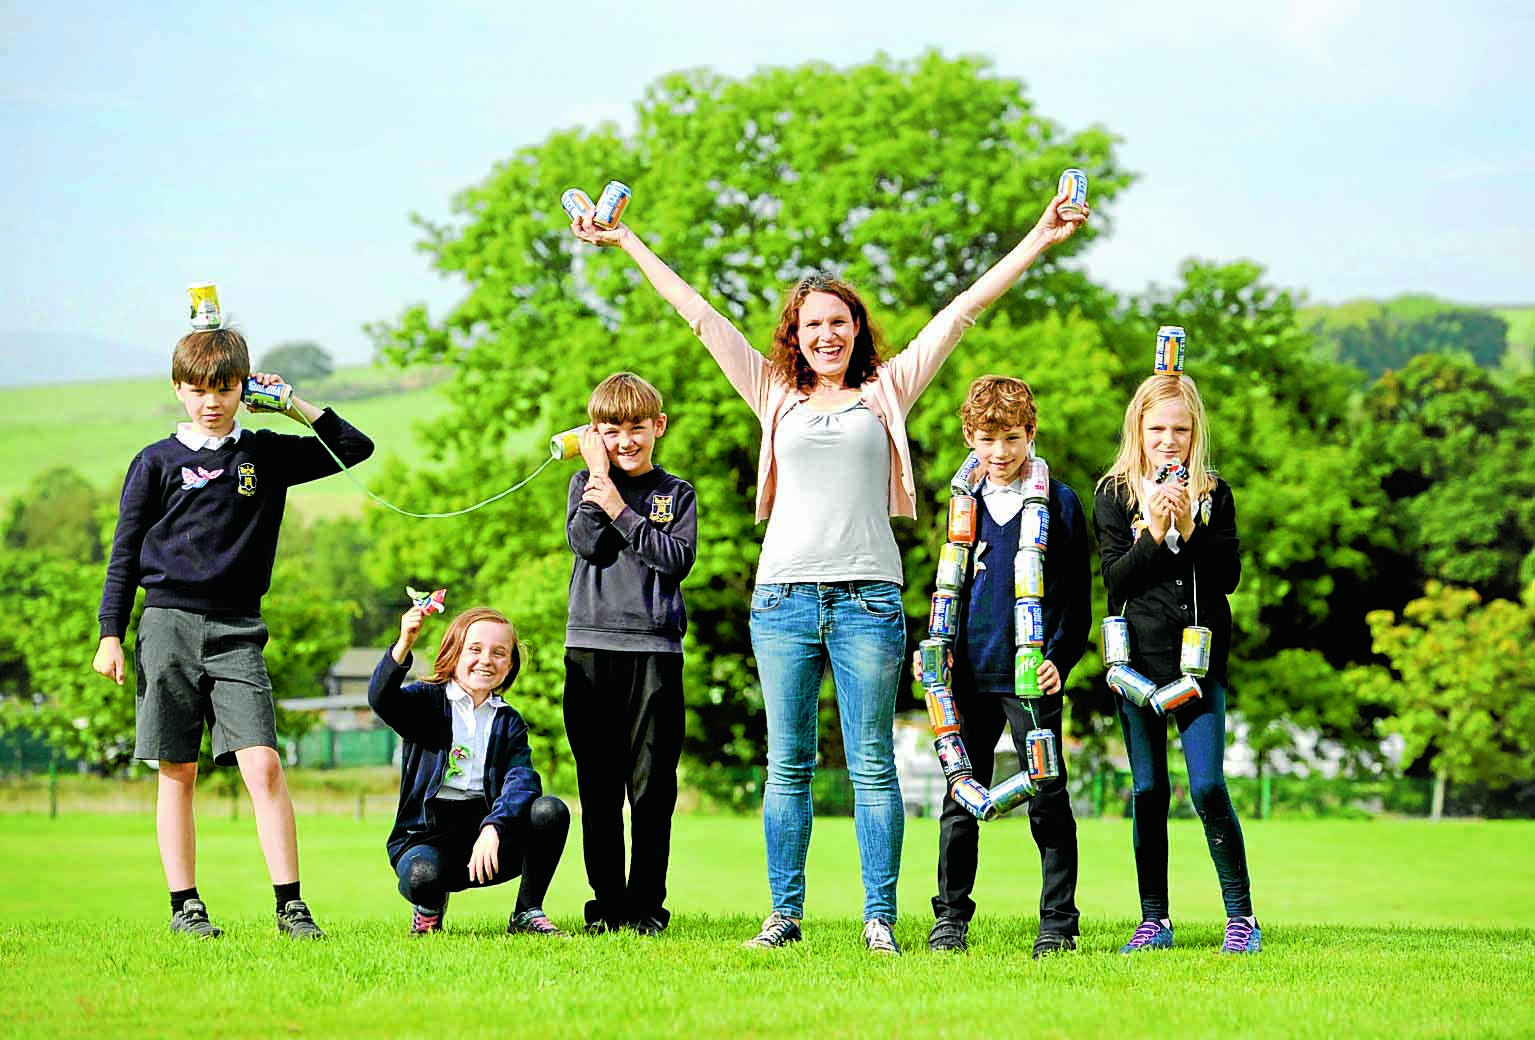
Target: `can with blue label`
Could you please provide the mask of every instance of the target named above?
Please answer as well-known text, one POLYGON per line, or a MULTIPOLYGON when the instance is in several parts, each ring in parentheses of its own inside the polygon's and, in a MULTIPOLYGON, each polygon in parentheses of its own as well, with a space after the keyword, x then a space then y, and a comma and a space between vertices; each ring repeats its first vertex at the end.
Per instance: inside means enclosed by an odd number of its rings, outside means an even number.
POLYGON ((1186 349, 1186 333, 1182 327, 1169 325, 1159 327, 1156 336, 1156 352, 1154 370, 1155 374, 1182 374, 1184 366, 1186 349))
POLYGON ((946 542, 941 549, 937 569, 937 584, 939 588, 955 591, 962 589, 969 563, 970 551, 969 546, 952 542, 946 542))
POLYGON ((929 631, 930 638, 948 641, 954 640, 956 636, 959 611, 959 599, 955 592, 940 588, 934 594, 931 601, 931 609, 929 631))
POLYGON ((1128 620, 1124 616, 1112 615, 1103 619, 1101 627, 1103 661, 1106 666, 1127 665, 1130 660, 1129 629, 1128 620))
POLYGON ((947 686, 949 677, 948 648, 946 643, 940 639, 930 638, 922 640, 919 644, 919 654, 920 668, 919 681, 926 687, 947 686))
POLYGON ((291 386, 281 382, 263 385, 253 377, 249 377, 241 396, 242 401, 253 411, 276 412, 285 412, 289 408, 293 391, 291 386))
POLYGON ((1042 604, 1039 600, 1015 600, 1015 642, 1018 647, 1042 647, 1045 640, 1045 623, 1042 604))
POLYGON ((955 473, 951 478, 950 487, 951 493, 957 495, 971 495, 974 489, 979 482, 977 475, 980 465, 980 461, 977 455, 972 451, 967 456, 955 473))
POLYGON ((1146 707, 1157 691, 1157 687, 1155 683, 1126 664, 1115 664, 1107 671, 1106 680, 1111 688, 1137 707, 1146 707))
POLYGON ((1048 507, 1043 503, 1035 502, 1024 506, 1020 516, 1020 526, 1019 543, 1020 547, 1029 547, 1044 552, 1047 545, 1049 529, 1049 516, 1048 507))
POLYGON ((1028 764, 1029 777, 1036 782, 1055 778, 1060 775, 1060 759, 1057 741, 1054 732, 1048 729, 1037 728, 1028 732, 1025 739, 1025 757, 1028 764))
POLYGON ((1014 558, 1014 583, 1015 599, 1043 599, 1045 586, 1044 577, 1044 555, 1039 549, 1029 547, 1019 549, 1014 558))
POLYGON ((985 787, 972 778, 964 778, 954 783, 950 789, 951 797, 983 822, 995 819, 998 812, 985 787))
POLYGON ((595 207, 589 196, 581 188, 570 188, 561 194, 561 206, 573 222, 583 215, 593 211, 595 207))
POLYGON ((1059 177, 1057 195, 1065 193, 1066 199, 1059 205, 1059 212, 1082 213, 1087 200, 1088 178, 1084 171, 1076 168, 1067 168, 1059 177))
POLYGON ((1150 700, 1150 706, 1159 714, 1167 715, 1179 707, 1201 697, 1202 692, 1197 680, 1190 676, 1185 675, 1155 691, 1150 700))
POLYGON ((631 199, 632 193, 630 187, 614 179, 605 186, 594 208, 593 223, 606 230, 611 230, 617 227, 621 221, 623 213, 631 199))
POLYGON ((1037 795, 1038 788, 1026 771, 1020 771, 992 788, 988 792, 994 807, 999 815, 1008 813, 1037 795))

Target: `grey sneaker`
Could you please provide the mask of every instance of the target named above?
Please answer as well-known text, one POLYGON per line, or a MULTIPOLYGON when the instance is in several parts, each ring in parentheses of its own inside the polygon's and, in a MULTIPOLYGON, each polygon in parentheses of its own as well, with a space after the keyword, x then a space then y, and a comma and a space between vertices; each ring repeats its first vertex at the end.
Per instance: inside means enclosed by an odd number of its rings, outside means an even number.
POLYGON ((222 930, 211 923, 205 904, 201 900, 193 898, 186 901, 181 910, 172 914, 169 926, 171 932, 188 934, 200 938, 216 938, 222 934, 222 930))
POLYGON ((863 932, 863 940, 868 950, 876 953, 898 955, 902 952, 894 937, 890 924, 879 918, 866 920, 863 932))
POLYGON ((295 899, 287 902, 276 914, 277 929, 280 933, 294 939, 323 939, 326 935, 316 924, 308 907, 302 900, 295 899))
POLYGON ((967 933, 968 929, 968 921, 952 916, 943 916, 936 920, 930 932, 927 945, 931 951, 938 952, 948 951, 963 952, 968 949, 967 933))
POLYGON ((758 935, 745 942, 745 946, 753 948, 780 948, 801 940, 802 932, 798 922, 778 912, 774 911, 764 922, 758 935))

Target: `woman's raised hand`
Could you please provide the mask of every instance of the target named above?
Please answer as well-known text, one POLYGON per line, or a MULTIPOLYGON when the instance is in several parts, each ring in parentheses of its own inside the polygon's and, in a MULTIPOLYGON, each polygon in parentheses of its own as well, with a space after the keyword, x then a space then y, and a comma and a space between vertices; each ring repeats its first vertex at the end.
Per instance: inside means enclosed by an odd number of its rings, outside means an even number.
POLYGON ((586 211, 572 222, 571 227, 573 233, 584 242, 600 247, 621 245, 623 238, 629 234, 628 227, 621 223, 612 229, 606 229, 595 225, 592 211, 586 211))
POLYGON ((1074 210, 1062 212, 1059 207, 1068 199, 1068 192, 1060 192, 1052 199, 1035 225, 1034 231, 1046 239, 1045 244, 1049 247, 1064 241, 1072 235, 1078 227, 1086 223, 1090 216, 1091 207, 1085 203, 1079 213, 1074 210))

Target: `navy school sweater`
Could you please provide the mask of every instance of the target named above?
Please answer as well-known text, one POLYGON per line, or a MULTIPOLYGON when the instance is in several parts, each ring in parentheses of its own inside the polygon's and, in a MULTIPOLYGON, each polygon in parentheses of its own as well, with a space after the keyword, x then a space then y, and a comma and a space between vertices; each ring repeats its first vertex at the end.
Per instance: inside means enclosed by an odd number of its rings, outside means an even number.
MULTIPOLYGON (((1018 548, 1022 511, 1003 526, 996 523, 983 503, 978 503, 977 553, 973 554, 962 597, 962 607, 955 656, 959 681, 971 684, 977 692, 1013 694, 1015 687, 1014 558, 1018 548)), ((1055 664, 1064 684, 1085 650, 1091 619, 1090 549, 1082 506, 1071 488, 1052 478, 1050 482, 1049 525, 1044 563, 1045 590, 1043 608, 1045 623, 1044 656, 1055 664)))
POLYGON ((261 599, 268 590, 288 488, 340 471, 326 444, 349 466, 365 461, 373 452, 373 442, 328 408, 312 423, 317 437, 243 428, 240 437, 215 449, 190 449, 173 435, 148 445, 133 459, 126 474, 99 613, 100 635, 123 637, 131 615, 137 587, 146 589, 146 606, 174 608, 207 615, 259 616, 261 599))

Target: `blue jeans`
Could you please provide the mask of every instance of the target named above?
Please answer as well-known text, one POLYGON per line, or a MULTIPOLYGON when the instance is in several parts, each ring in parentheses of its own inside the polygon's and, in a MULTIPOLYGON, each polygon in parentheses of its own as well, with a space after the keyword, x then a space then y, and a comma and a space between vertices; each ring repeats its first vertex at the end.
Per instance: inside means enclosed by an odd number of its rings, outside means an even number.
POLYGON ((750 631, 765 703, 768 727, 768 771, 764 794, 764 824, 769 882, 774 910, 797 919, 804 917, 805 866, 813 819, 811 783, 817 757, 819 696, 828 665, 834 680, 850 778, 854 788, 855 826, 865 892, 864 919, 896 920, 896 888, 904 830, 904 815, 893 753, 893 715, 905 644, 905 621, 899 587, 891 581, 759 584, 752 594, 750 631))
MULTIPOLYGON (((1191 799, 1204 827, 1209 852, 1217 872, 1227 917, 1253 915, 1243 835, 1224 782, 1223 763, 1225 748, 1225 687, 1207 678, 1199 680, 1203 696, 1174 710, 1188 772, 1191 799)), ((1120 696, 1116 700, 1133 779, 1133 844, 1143 921, 1169 918, 1167 821, 1171 794, 1167 766, 1166 720, 1148 707, 1136 707, 1120 696)))

